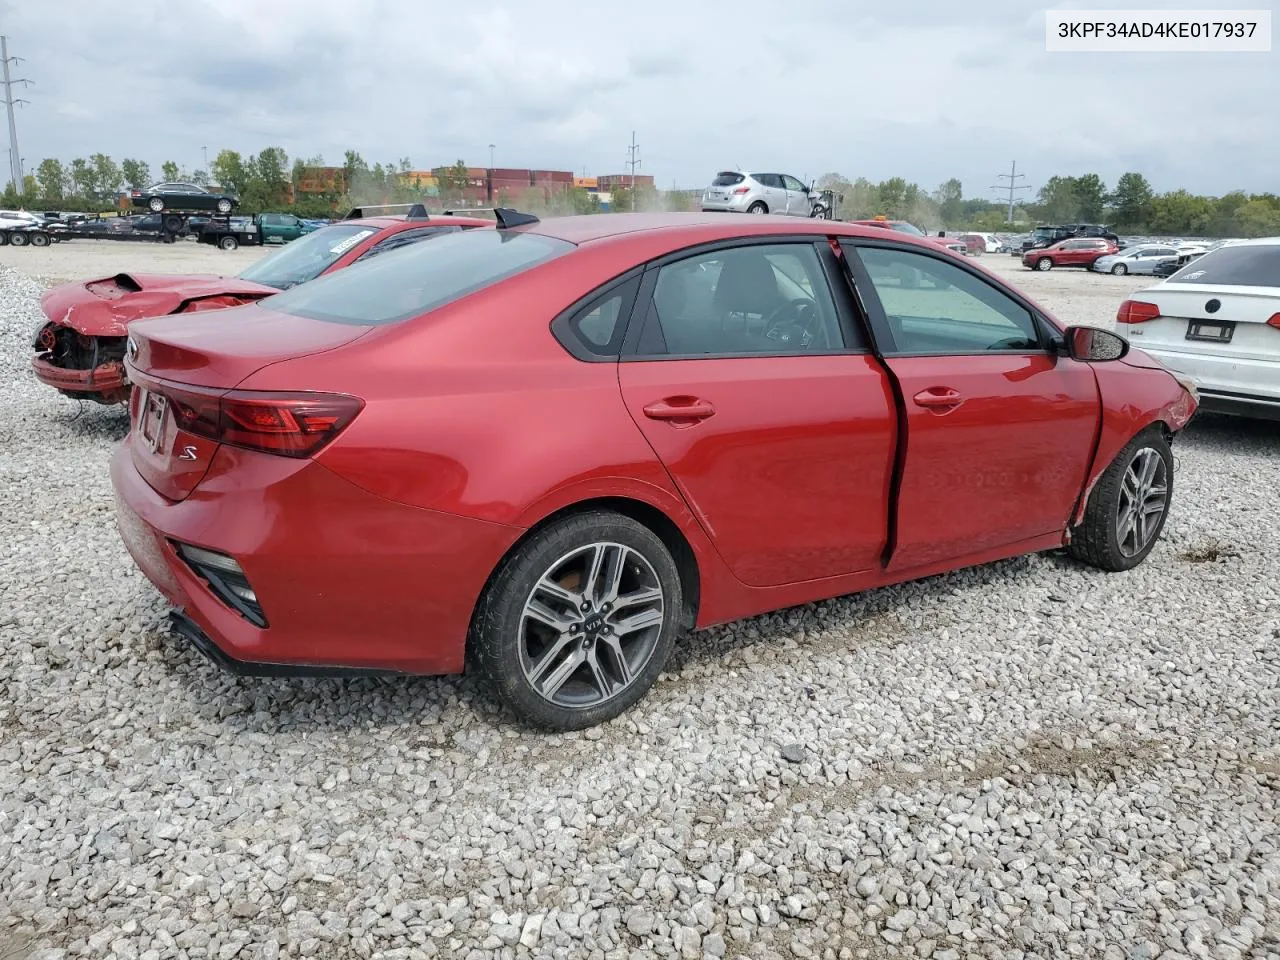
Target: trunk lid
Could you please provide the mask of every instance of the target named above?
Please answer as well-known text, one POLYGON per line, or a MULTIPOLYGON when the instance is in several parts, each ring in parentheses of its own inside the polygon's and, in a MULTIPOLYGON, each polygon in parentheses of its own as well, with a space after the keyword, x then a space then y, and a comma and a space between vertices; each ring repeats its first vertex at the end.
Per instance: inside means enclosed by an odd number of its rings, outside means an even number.
POLYGON ((1276 360, 1280 354, 1280 330, 1267 321, 1280 311, 1280 290, 1274 287, 1167 283, 1133 294, 1132 300, 1153 304, 1159 311, 1159 318, 1131 325, 1119 324, 1118 331, 1130 337, 1136 345, 1177 352, 1207 354, 1244 360, 1276 360))
POLYGON ((143 321, 130 326, 126 361, 134 387, 130 404, 132 459, 141 476, 163 497, 180 501, 190 494, 207 472, 220 443, 182 428, 193 418, 216 416, 219 399, 256 371, 271 364, 336 349, 365 335, 371 327, 327 322, 292 316, 252 305, 204 313, 187 314, 143 321))

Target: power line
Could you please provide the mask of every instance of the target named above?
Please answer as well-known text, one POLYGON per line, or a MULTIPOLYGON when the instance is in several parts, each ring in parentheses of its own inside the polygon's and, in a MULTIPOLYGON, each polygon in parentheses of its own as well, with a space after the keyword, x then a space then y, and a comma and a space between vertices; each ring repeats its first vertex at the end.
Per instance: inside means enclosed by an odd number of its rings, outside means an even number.
POLYGON ((1025 175, 1016 173, 1016 159, 1011 164, 1011 172, 1007 174, 998 174, 997 179, 1008 180, 1007 185, 993 185, 991 189, 1008 193, 1008 205, 1007 222, 1012 223, 1014 218, 1013 214, 1015 197, 1015 191, 1031 189, 1030 185, 1020 185, 1015 181, 1025 178, 1025 175))
POLYGON ((6 36, 0 36, 0 62, 3 68, 4 97, 2 102, 6 105, 10 144, 10 158, 11 178, 14 190, 20 194, 23 189, 21 163, 18 144, 14 109, 15 105, 26 104, 30 101, 14 97, 12 90, 13 84, 23 84, 30 85, 34 82, 21 78, 10 78, 10 63, 20 62, 22 58, 8 56, 6 36))

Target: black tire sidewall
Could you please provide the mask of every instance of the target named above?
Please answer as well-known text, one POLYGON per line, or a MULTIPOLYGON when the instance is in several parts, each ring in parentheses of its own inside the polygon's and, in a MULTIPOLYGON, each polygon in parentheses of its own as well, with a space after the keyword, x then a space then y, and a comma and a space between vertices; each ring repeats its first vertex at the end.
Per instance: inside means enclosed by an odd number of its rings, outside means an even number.
POLYGON ((1157 430, 1147 430, 1137 436, 1113 462, 1099 486, 1103 496, 1098 505, 1105 520, 1105 548, 1109 568, 1117 571, 1132 569, 1144 561, 1160 538, 1171 507, 1174 490, 1172 453, 1161 432, 1157 430), (1120 552, 1118 536, 1118 511, 1120 494, 1125 473, 1139 453, 1145 449, 1154 449, 1165 463, 1167 492, 1165 508, 1154 533, 1145 547, 1131 558, 1120 552))
POLYGON ((236 250, 239 244, 234 237, 224 237, 219 243, 220 248, 226 251, 236 250))
POLYGON ((758 214, 768 214, 768 207, 761 201, 756 201, 749 206, 746 213, 756 214, 758 210, 758 214))
POLYGON ((591 511, 559 520, 533 535, 506 559, 489 585, 477 609, 470 640, 474 659, 505 703, 527 724, 551 730, 566 731, 591 727, 619 715, 644 696, 661 673, 674 646, 683 615, 683 593, 678 568, 662 540, 636 520, 608 511, 591 511), (597 541, 617 542, 636 550, 652 565, 664 592, 664 620, 657 643, 649 660, 628 689, 599 705, 578 709, 562 707, 546 700, 531 687, 522 671, 519 658, 519 628, 524 605, 533 585, 558 559, 578 547, 597 541))

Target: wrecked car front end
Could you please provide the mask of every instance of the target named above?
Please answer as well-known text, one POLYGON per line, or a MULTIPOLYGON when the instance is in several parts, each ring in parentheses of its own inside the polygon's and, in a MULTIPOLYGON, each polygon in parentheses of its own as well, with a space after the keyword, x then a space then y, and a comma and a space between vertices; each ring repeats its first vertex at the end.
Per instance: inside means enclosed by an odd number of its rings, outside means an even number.
POLYGON ((126 402, 130 389, 124 364, 128 325, 135 320, 214 309, 222 309, 252 303, 278 292, 275 288, 233 278, 193 276, 147 276, 120 274, 112 277, 56 287, 42 297, 41 306, 47 320, 34 332, 32 370, 38 380, 71 398, 110 404, 126 402))

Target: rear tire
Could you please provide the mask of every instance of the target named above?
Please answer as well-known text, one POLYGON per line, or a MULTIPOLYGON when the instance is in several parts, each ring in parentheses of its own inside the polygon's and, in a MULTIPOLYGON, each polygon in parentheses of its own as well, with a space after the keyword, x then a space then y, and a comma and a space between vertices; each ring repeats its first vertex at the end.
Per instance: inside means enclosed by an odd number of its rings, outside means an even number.
POLYGON ((216 211, 221 214, 226 214, 230 213, 232 206, 230 200, 223 198, 225 199, 219 199, 216 203, 216 211))
POLYGON ((1113 266, 1111 270, 1112 275, 1123 276, 1127 274, 1127 266, 1121 262, 1113 266))
POLYGON ((751 214, 762 215, 768 213, 767 205, 761 201, 757 201, 749 206, 747 213, 751 214))
POLYGON ((1073 557, 1107 571, 1116 572, 1132 569, 1146 558, 1159 538, 1168 515, 1173 493, 1173 459, 1161 426, 1154 425, 1136 436, 1116 457, 1103 473, 1091 492, 1081 524, 1073 529, 1068 549, 1073 557))
POLYGON ((184 225, 184 219, 180 216, 175 214, 171 214, 164 217, 162 222, 164 230, 168 233, 173 234, 178 234, 182 232, 184 225))
POLYGON ((23 247, 28 245, 29 239, 25 233, 21 232, 15 232, 10 235, 10 244, 16 247, 23 247))
POLYGON ((35 247, 46 247, 50 245, 51 239, 48 234, 40 232, 41 233, 33 233, 30 238, 31 245, 35 247))
POLYGON ((163 198, 159 197, 153 197, 148 200, 148 207, 150 211, 157 213, 164 211, 165 206, 165 202, 163 198))
POLYGON ((683 601, 679 572, 669 550, 651 530, 631 518, 610 511, 592 510, 556 521, 534 534, 502 562, 477 607, 469 640, 469 654, 501 698, 524 723, 562 732, 597 725, 622 713, 642 697, 659 676, 672 649, 681 624, 683 601))
POLYGON ((227 235, 219 239, 218 246, 225 251, 232 251, 238 249, 239 243, 236 237, 227 235))
POLYGON ((1053 268, 1053 261, 1047 257, 1043 257, 1036 261, 1035 270, 1043 272, 1047 272, 1053 268))

